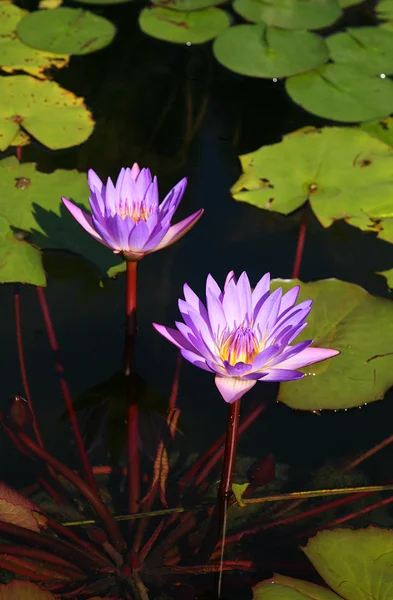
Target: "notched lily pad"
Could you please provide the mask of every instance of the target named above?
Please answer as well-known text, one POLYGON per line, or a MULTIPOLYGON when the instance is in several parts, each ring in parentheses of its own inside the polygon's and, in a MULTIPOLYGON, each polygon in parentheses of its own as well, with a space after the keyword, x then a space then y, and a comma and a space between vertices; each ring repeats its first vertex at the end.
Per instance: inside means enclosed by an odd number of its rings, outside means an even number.
POLYGON ((331 59, 338 63, 344 63, 355 67, 370 75, 389 75, 393 74, 393 31, 380 27, 361 27, 359 28, 349 28, 344 32, 340 32, 332 35, 326 38, 326 42, 329 49, 331 59))
POLYGON ((294 409, 314 411, 325 409, 333 410, 357 407, 383 398, 385 393, 393 384, 393 303, 389 300, 371 295, 359 286, 334 279, 330 279, 301 284, 296 280, 274 280, 272 288, 283 287, 284 292, 289 290, 295 283, 300 285, 300 301, 309 299, 313 300, 312 310, 307 319, 308 326, 295 340, 314 339, 313 346, 331 348, 341 351, 340 355, 328 360, 301 369, 306 375, 305 379, 280 384, 278 397, 279 401, 294 409), (372 321, 372 335, 370 335, 370 325, 372 321))
POLYGON ((94 122, 91 114, 86 107, 82 98, 78 98, 73 93, 61 88, 55 81, 40 81, 26 75, 16 75, 18 76, 0 78, 0 151, 4 151, 12 142, 21 130, 27 131, 30 135, 46 146, 54 150, 66 148, 83 143, 92 133, 94 126, 94 122))
POLYGON ((44 70, 54 67, 61 68, 68 64, 69 60, 69 55, 49 52, 44 52, 31 48, 20 41, 16 34, 16 28, 18 24, 29 12, 9 3, 0 3, 0 69, 8 73, 12 73, 15 71, 24 71, 36 77, 43 79, 45 78, 44 70))
POLYGON ((285 83, 286 90, 293 101, 301 106, 306 110, 323 118, 346 122, 359 122, 384 117, 392 112, 393 102, 393 83, 389 78, 382 79, 377 76, 370 76, 361 69, 345 64, 331 63, 310 72, 288 78, 285 83))
POLYGON ((335 22, 339 17, 341 13, 341 9, 337 0, 235 0, 234 5, 234 10, 248 20, 260 23, 262 22, 268 25, 281 28, 297 30, 304 29, 317 29, 328 26, 335 22))
POLYGON ((359 127, 373 137, 374 137, 393 147, 393 117, 386 117, 388 118, 370 121, 361 123, 359 127))
POLYGON ((306 31, 288 31, 266 26, 265 24, 249 25, 242 24, 228 29, 221 33, 214 43, 213 50, 216 59, 225 67, 237 73, 248 76, 268 78, 286 76, 307 71, 325 63, 328 59, 327 47, 321 37, 306 31))
POLYGON ((20 21, 17 26, 17 33, 21 41, 28 46, 44 51, 81 55, 91 53, 103 48, 111 43, 116 33, 116 28, 110 21, 89 11, 65 7, 61 7, 50 10, 40 10, 31 13, 20 21))
POLYGON ((148 35, 155 38, 174 43, 191 45, 192 44, 201 44, 213 39, 230 25, 230 17, 226 12, 220 9, 213 7, 188 12, 175 10, 160 6, 155 6, 144 8, 139 15, 139 24, 142 31, 148 35))

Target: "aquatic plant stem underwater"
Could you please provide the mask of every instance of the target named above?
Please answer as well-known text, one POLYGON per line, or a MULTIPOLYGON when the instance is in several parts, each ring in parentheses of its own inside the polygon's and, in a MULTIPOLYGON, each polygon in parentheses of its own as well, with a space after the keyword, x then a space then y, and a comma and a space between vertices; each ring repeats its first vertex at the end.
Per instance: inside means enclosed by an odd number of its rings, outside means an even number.
POLYGON ((136 305, 137 301, 136 297, 137 283, 137 261, 127 261, 126 276, 126 331, 124 365, 124 372, 126 377, 127 397, 128 406, 127 409, 127 467, 128 489, 128 509, 130 513, 134 513, 138 512, 140 495, 140 470, 139 443, 139 424, 138 401, 133 392, 132 379, 132 364, 135 344, 136 326, 136 305))
POLYGON ((292 274, 292 279, 297 279, 299 276, 301 267, 301 263, 303 255, 305 241, 307 226, 307 207, 303 211, 300 225, 294 262, 292 274))

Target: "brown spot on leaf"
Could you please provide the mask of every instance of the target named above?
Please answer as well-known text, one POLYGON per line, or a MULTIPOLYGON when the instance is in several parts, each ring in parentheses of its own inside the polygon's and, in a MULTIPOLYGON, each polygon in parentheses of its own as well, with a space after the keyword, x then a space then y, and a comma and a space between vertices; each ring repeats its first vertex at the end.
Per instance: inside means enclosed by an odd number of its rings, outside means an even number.
POLYGON ((318 187, 318 185, 314 183, 313 183, 309 185, 309 192, 312 193, 316 191, 317 191, 318 187))
POLYGON ((15 187, 18 189, 24 190, 25 189, 31 185, 31 181, 29 178, 23 177, 22 177, 14 179, 16 180, 15 187))

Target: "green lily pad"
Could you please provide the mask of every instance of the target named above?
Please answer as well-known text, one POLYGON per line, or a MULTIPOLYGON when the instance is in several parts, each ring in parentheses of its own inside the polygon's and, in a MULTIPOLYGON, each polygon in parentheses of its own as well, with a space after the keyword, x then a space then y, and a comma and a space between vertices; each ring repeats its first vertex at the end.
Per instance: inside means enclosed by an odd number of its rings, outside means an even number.
POLYGON ((393 0, 380 0, 376 7, 376 14, 378 19, 383 20, 393 20, 393 0))
POLYGON ((16 35, 15 31, 18 24, 21 20, 29 12, 9 3, 0 3, 0 69, 8 73, 12 73, 15 71, 24 71, 38 78, 45 78, 44 71, 52 67, 62 68, 69 63, 69 57, 67 54, 56 54, 49 52, 43 52, 29 47, 22 43, 16 35))
POLYGON ((334 279, 328 279, 305 284, 294 280, 274 280, 272 288, 282 287, 287 292, 295 283, 300 285, 300 300, 312 299, 313 303, 311 312, 307 319, 308 325, 295 341, 314 339, 313 346, 337 349, 341 352, 340 356, 301 369, 307 376, 303 379, 287 383, 282 383, 279 388, 278 400, 291 408, 310 411, 343 409, 357 407, 383 398, 385 393, 393 384, 393 303, 389 300, 370 295, 359 286, 334 279), (370 335, 370 326, 372 322, 372 335, 370 335))
POLYGON ((273 578, 259 583, 253 588, 253 600, 342 600, 342 597, 337 595, 330 590, 321 586, 301 580, 279 574, 275 574, 273 578))
POLYGON ((328 61, 328 51, 323 39, 313 33, 305 31, 289 31, 268 27, 262 24, 254 25, 244 24, 229 28, 222 32, 215 41, 213 45, 213 51, 217 60, 228 69, 243 75, 266 78, 281 77, 310 70, 328 61))
POLYGON ((339 63, 345 63, 361 70, 368 75, 393 74, 393 31, 379 27, 361 27, 359 28, 347 28, 346 32, 337 33, 326 38, 326 42, 328 46, 331 59, 339 63))
POLYGON ((334 221, 342 219, 364 231, 373 231, 382 239, 393 241, 393 229, 391 225, 393 214, 393 148, 358 128, 343 128, 334 127, 321 129, 309 128, 297 131, 285 137, 280 143, 262 147, 254 152, 240 157, 243 173, 230 190, 236 200, 244 201, 263 209, 277 212, 286 215, 299 208, 308 200, 315 215, 323 227, 329 227, 334 221))
POLYGON ((385 119, 369 121, 361 123, 359 127, 370 135, 376 138, 393 147, 393 117, 388 117, 385 119))
POLYGON ((374 119, 380 117, 384 117, 393 110, 393 82, 386 78, 372 77, 354 67, 342 64, 333 63, 324 66, 314 71, 288 78, 285 83, 286 90, 292 100, 301 106, 306 110, 323 118, 346 122, 356 122, 374 119))
POLYGON ((342 9, 343 8, 348 8, 348 7, 363 3, 365 1, 363 0, 338 0, 338 2, 342 9))
POLYGON ((17 34, 22 42, 27 45, 40 50, 60 53, 82 55, 97 51, 110 44, 115 36, 116 28, 110 21, 83 9, 60 7, 52 10, 40 10, 31 13, 20 21, 17 26, 17 34))
POLYGON ((233 7, 235 11, 249 21, 266 23, 267 25, 286 29, 318 29, 330 25, 336 21, 341 13, 341 8, 336 0, 235 0, 233 7))
POLYGON ((121 4, 126 3, 132 1, 130 0, 77 0, 79 3, 93 5, 110 5, 121 4))
POLYGON ((94 122, 82 99, 77 97, 73 93, 61 88, 55 81, 41 81, 25 75, 16 75, 18 76, 0 78, 0 151, 4 151, 8 147, 19 132, 21 127, 43 144, 54 150, 81 144, 91 135, 94 127, 94 122))
POLYGON ((390 600, 393 596, 393 532, 389 530, 371 526, 361 530, 339 529, 319 532, 316 536, 310 539, 303 551, 321 576, 331 588, 346 600, 390 600))
POLYGON ((182 11, 187 12, 204 9, 205 8, 222 4, 226 2, 226 0, 152 0, 153 4, 160 6, 163 6, 172 10, 182 11))
POLYGON ((377 275, 381 275, 382 276, 387 280, 387 284, 390 289, 393 289, 393 267, 392 269, 388 269, 390 270, 376 272, 377 275))
POLYGON ((41 261, 41 254, 39 250, 35 248, 25 241, 18 240, 8 223, 1 213, 3 212, 0 207, 0 283, 7 283, 16 282, 42 286, 46 286, 46 276, 41 261))
POLYGON ((191 45, 192 44, 201 44, 213 39, 230 25, 230 17, 226 12, 220 9, 213 7, 187 12, 175 11, 165 7, 157 6, 144 8, 139 15, 139 24, 142 31, 148 35, 155 38, 174 43, 191 45))
MULTIPOLYGON (((24 281, 31 269, 34 285, 44 285, 43 271, 38 274, 34 261, 39 254, 38 249, 57 249, 70 251, 81 256, 95 266, 97 276, 105 276, 106 272, 120 263, 119 257, 104 246, 92 239, 76 222, 61 203, 61 196, 64 195, 88 211, 88 188, 86 174, 75 171, 57 170, 50 174, 38 172, 34 163, 19 163, 15 157, 10 157, 0 161, 0 216, 6 223, 8 230, 4 227, 1 237, 9 244, 4 252, 10 247, 17 259, 24 251, 29 260, 24 266, 20 260, 12 271, 13 281, 24 281), (17 245, 8 235, 8 231, 28 232, 27 240, 34 245, 30 247, 27 243, 17 245)), ((0 244, 0 261, 2 252, 0 244)), ((0 277, 4 276, 3 268, 0 277)))

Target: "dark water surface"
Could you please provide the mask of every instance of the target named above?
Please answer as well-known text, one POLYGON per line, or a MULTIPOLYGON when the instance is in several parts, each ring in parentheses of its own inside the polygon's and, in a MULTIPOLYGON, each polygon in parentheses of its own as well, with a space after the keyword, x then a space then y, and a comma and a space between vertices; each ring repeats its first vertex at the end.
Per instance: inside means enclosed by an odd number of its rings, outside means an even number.
MULTIPOLYGON (((117 24, 118 34, 112 46, 91 56, 73 58, 68 69, 55 74, 56 81, 85 99, 97 123, 93 136, 81 147, 53 153, 33 143, 23 150, 23 160, 36 162, 43 172, 59 168, 95 169, 102 178, 115 177, 120 169, 137 161, 158 175, 162 198, 183 175, 189 178, 187 191, 175 219, 179 220, 203 206, 206 213, 193 230, 171 248, 145 258, 138 267, 138 326, 136 370, 168 398, 175 368, 176 350, 152 329, 152 321, 170 325, 178 317, 177 301, 185 281, 199 294, 203 294, 207 273, 211 273, 222 284, 228 270, 247 271, 253 284, 268 270, 275 277, 291 277, 301 212, 286 218, 232 200, 228 190, 241 173, 238 155, 280 140, 282 135, 306 125, 321 125, 326 122, 306 113, 286 96, 282 83, 242 78, 224 70, 213 58, 210 46, 183 48, 146 37, 135 25, 141 6, 132 3, 96 10, 117 24)), ((348 412, 313 414, 297 412, 273 403, 242 440, 240 451, 257 458, 271 451, 279 462, 289 464, 302 479, 294 478, 293 489, 306 484, 311 471, 327 462, 340 460, 357 451, 368 448, 390 434, 393 417, 392 397, 348 412)), ((106 282, 104 288, 58 275, 49 276, 47 296, 73 398, 110 376, 121 367, 123 339, 125 276, 106 282)), ((325 231, 310 214, 300 279, 304 281, 333 277, 359 284, 372 293, 389 296, 384 280, 373 273, 393 267, 393 247, 340 222, 325 231)), ((39 422, 48 447, 72 464, 76 460, 68 425, 57 421, 64 407, 34 288, 22 288, 23 335, 29 380, 39 422)), ((215 388, 212 375, 183 363, 179 397, 184 435, 177 438, 183 453, 204 449, 225 430, 226 406, 215 388)), ((3 317, 1 350, 2 406, 10 395, 23 392, 17 357, 13 302, 13 285, 0 287, 0 304, 3 317)), ((1 461, 1 477, 12 483, 25 478, 23 461, 2 434, 0 450, 7 459, 1 461)), ((390 477, 391 451, 366 464, 371 484, 390 477)), ((274 397, 276 385, 259 383, 243 402, 274 397)), ((368 5, 349 12, 351 25, 368 23, 368 5)))

